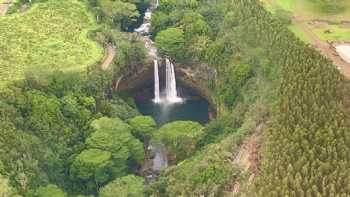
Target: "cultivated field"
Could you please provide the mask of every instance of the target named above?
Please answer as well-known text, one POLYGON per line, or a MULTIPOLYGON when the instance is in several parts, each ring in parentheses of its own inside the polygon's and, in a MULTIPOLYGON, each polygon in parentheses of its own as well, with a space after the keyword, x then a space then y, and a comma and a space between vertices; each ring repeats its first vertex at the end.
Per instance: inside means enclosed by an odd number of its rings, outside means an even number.
POLYGON ((96 62, 102 58, 103 52, 102 48, 86 37, 89 30, 96 28, 93 16, 89 14, 86 7, 77 0, 60 0, 62 1, 49 0, 48 2, 35 4, 31 9, 24 13, 13 14, 0 17, 0 86, 11 80, 23 78, 26 72, 30 72, 34 74, 46 74, 51 71, 56 70, 60 70, 70 72, 83 71, 87 66, 96 62))
POLYGON ((292 17, 292 24, 288 26, 292 32, 304 42, 313 45, 324 55, 331 59, 338 69, 341 70, 344 75, 350 77, 350 64, 346 62, 337 54, 335 48, 329 43, 341 43, 350 41, 350 0, 345 0, 338 2, 338 9, 330 11, 325 9, 319 1, 315 0, 261 0, 266 9, 272 13, 277 15, 277 10, 284 10, 290 12, 292 17))
MULTIPOLYGON (((297 19, 294 23, 304 23, 322 40, 350 40, 350 0, 344 0, 338 3, 342 9, 338 11, 332 12, 326 12, 318 1, 310 0, 261 0, 267 9, 273 13, 277 10, 280 9, 286 10, 291 12, 293 16, 297 19), (321 21, 322 23, 313 24, 312 21, 321 21), (345 24, 348 20, 349 24, 345 24)), ((300 32, 300 27, 292 26, 291 29, 294 33, 304 41, 308 43, 313 41, 300 32)))

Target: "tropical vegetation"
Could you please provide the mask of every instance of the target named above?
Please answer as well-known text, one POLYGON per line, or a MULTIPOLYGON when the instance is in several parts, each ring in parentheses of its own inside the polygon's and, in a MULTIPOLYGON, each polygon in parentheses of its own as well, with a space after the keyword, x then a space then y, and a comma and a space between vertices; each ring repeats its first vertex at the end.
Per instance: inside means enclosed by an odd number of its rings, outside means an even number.
MULTIPOLYGON (((17 1, 8 14, 0 19, 0 66, 2 82, 0 94, 0 197, 69 197, 153 196, 162 197, 195 196, 255 196, 259 197, 300 196, 348 196, 350 192, 350 159, 349 82, 335 67, 330 60, 323 56, 312 46, 306 44, 290 30, 290 13, 285 11, 293 8, 292 1, 278 1, 284 9, 271 14, 259 0, 162 0, 152 16, 150 37, 158 48, 158 54, 166 56, 184 70, 193 72, 194 80, 207 90, 212 100, 216 115, 205 125, 185 119, 158 126, 153 117, 141 115, 130 92, 117 92, 118 81, 138 73, 147 63, 147 50, 139 37, 131 32, 141 21, 147 7, 154 3, 144 0, 92 0, 70 1, 70 0, 17 1), (164 145, 170 166, 149 177, 143 170, 152 156, 149 149, 150 142, 164 145), (117 51, 115 58, 106 70, 101 69, 102 47, 113 46, 117 51), (247 149, 252 138, 256 146, 251 154, 247 149), (23 3, 29 8, 22 14, 23 3)), ((339 8, 330 6, 329 1, 316 1, 332 10, 339 8)))

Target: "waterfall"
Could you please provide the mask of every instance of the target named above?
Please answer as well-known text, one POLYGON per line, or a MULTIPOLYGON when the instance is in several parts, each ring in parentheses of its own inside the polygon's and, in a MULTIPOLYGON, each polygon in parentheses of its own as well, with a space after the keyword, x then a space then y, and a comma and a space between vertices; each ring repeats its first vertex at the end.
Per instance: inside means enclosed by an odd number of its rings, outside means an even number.
POLYGON ((154 60, 154 101, 155 103, 159 103, 161 101, 160 98, 160 94, 159 79, 158 64, 158 60, 154 60))
POLYGON ((154 171, 159 171, 163 169, 168 167, 168 161, 167 157, 166 150, 165 146, 162 144, 156 144, 154 145, 156 146, 154 150, 155 155, 153 163, 154 163, 152 168, 153 168, 154 171))
POLYGON ((166 91, 165 89, 166 95, 166 100, 171 103, 181 102, 182 100, 177 94, 176 80, 174 66, 168 58, 166 58, 166 91))

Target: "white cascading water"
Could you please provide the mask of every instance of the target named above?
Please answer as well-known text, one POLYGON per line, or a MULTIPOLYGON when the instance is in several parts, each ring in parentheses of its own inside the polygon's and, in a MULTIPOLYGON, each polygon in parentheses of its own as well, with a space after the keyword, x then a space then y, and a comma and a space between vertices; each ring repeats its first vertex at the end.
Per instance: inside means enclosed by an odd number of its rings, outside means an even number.
POLYGON ((152 167, 154 171, 159 171, 163 169, 168 167, 168 161, 166 155, 166 149, 164 145, 162 144, 157 144, 155 150, 155 155, 153 163, 153 167, 152 167))
POLYGON ((157 103, 161 102, 160 96, 160 92, 159 77, 158 64, 158 60, 154 60, 154 102, 157 103))
POLYGON ((176 84, 176 80, 174 66, 168 58, 166 58, 166 90, 165 88, 166 96, 166 101, 171 103, 175 103, 180 102, 183 100, 179 97, 178 97, 176 84))

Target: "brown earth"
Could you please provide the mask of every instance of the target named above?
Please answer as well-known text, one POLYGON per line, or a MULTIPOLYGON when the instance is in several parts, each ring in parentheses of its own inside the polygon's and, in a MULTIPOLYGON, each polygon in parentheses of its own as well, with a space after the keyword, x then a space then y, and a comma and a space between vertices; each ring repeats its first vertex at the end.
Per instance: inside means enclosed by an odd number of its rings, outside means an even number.
POLYGON ((116 54, 116 50, 115 46, 109 45, 108 45, 106 49, 106 54, 102 62, 101 66, 102 70, 107 70, 109 66, 113 61, 114 58, 116 54))
POLYGON ((8 9, 12 3, 12 0, 5 0, 4 2, 0 4, 0 16, 5 15, 8 9))
POLYGON ((254 134, 243 142, 243 143, 240 147, 234 159, 233 163, 241 168, 243 173, 248 173, 249 175, 248 181, 244 186, 242 185, 238 182, 234 183, 233 187, 232 187, 231 191, 227 192, 225 196, 229 196, 231 197, 238 196, 241 191, 243 187, 245 188, 254 182, 255 178, 257 175, 259 169, 261 158, 260 149, 261 151, 261 143, 262 133, 264 129, 265 125, 265 123, 260 123, 256 128, 254 134))
MULTIPOLYGON (((335 51, 333 47, 329 42, 321 40, 321 39, 317 37, 307 24, 307 21, 310 21, 301 17, 295 16, 293 18, 293 23, 299 26, 307 35, 312 41, 317 49, 325 56, 332 60, 334 64, 346 77, 350 77, 350 64, 346 63, 335 51)), ((317 25, 320 25, 320 22, 318 22, 317 25)))

